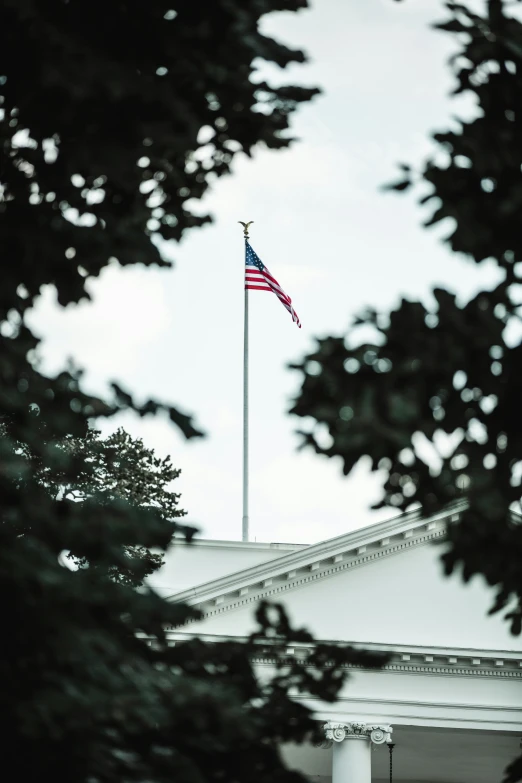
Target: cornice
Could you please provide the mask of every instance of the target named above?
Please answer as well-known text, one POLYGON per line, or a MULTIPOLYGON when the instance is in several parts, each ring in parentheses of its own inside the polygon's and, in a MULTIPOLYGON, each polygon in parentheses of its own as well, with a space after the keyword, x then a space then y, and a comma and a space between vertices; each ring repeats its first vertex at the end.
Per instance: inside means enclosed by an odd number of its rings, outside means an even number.
POLYGON ((188 547, 192 548, 197 547, 215 549, 233 549, 259 551, 281 552, 284 553, 298 551, 308 548, 310 544, 275 542, 260 542, 213 539, 195 538, 189 543, 180 539, 176 539, 173 544, 174 547, 188 547))
MULTIPOLYGON (((416 657, 406 654, 394 654, 390 662, 378 670, 372 669, 367 669, 363 666, 354 664, 347 664, 343 667, 349 670, 371 671, 377 674, 393 673, 398 674, 462 677, 483 677, 499 679, 513 679, 522 680, 522 653, 518 660, 495 658, 458 658, 449 655, 416 657)), ((267 653, 253 657, 253 662, 261 666, 266 665, 271 666, 277 662, 267 653)), ((288 655, 289 662, 293 659, 294 655, 288 655)))
MULTIPOLYGON (((361 665, 346 664, 345 669, 371 672, 378 675, 385 673, 466 677, 486 677, 498 679, 522 679, 522 651, 429 647, 414 645, 396 645, 358 642, 354 647, 368 651, 385 653, 390 656, 390 662, 380 669, 367 669, 361 665)), ((252 658, 253 662, 261 666, 270 666, 276 663, 276 659, 271 652, 270 644, 259 641, 259 650, 252 658)), ((288 647, 286 653, 289 662, 297 658, 304 662, 313 650, 315 645, 299 643, 288 647)), ((245 637, 203 635, 197 637, 208 643, 218 643, 228 641, 245 641, 245 637)), ((170 632, 168 638, 172 644, 192 638, 189 633, 170 632)), ((315 642, 344 646, 349 643, 325 640, 315 642)))

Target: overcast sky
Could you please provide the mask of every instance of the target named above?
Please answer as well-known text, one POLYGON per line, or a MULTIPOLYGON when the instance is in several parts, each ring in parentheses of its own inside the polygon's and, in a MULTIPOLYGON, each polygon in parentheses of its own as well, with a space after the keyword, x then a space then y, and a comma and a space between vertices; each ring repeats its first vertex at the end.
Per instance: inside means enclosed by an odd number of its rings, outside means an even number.
POLYGON ((299 421, 285 414, 298 387, 298 375, 285 368, 313 348, 315 336, 344 332, 355 314, 367 303, 388 310, 403 296, 428 298, 433 284, 449 284, 464 297, 495 278, 495 271, 452 256, 441 243, 442 232, 421 229, 422 213, 410 196, 381 193, 379 185, 396 177, 396 161, 421 162, 430 151, 429 131, 446 128, 452 114, 473 110, 448 99, 452 83, 446 63, 452 45, 447 35, 429 29, 429 23, 443 16, 442 3, 431 0, 364 0, 318 0, 308 12, 267 16, 264 31, 308 51, 311 62, 274 77, 322 87, 323 95, 297 113, 293 128, 301 141, 285 152, 258 151, 253 159, 239 158, 231 176, 217 183, 203 205, 216 218, 212 226, 191 232, 180 245, 164 245, 164 253, 176 262, 170 271, 110 268, 90 287, 95 301, 60 310, 50 289, 45 291, 31 322, 45 341, 41 354, 47 369, 56 371, 69 356, 86 369, 87 388, 100 392, 114 378, 141 396, 169 400, 194 415, 209 437, 188 443, 161 417, 141 421, 127 415, 118 422, 162 454, 168 453, 183 472, 176 484, 190 519, 201 527, 205 538, 240 539, 241 533, 243 241, 238 220, 255 220, 250 239, 255 250, 291 296, 304 328, 298 330, 274 295, 258 292, 251 293, 251 499, 251 538, 260 541, 316 542, 392 515, 388 512, 371 513, 369 506, 378 496, 378 482, 361 463, 348 480, 342 477, 339 463, 296 450, 299 421))

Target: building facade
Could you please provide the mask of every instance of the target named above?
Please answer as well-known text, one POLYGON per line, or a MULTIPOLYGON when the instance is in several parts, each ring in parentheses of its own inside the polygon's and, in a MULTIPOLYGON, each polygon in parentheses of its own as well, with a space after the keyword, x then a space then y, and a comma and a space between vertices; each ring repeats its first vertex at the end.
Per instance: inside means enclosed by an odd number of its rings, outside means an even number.
MULTIPOLYGON (((391 654, 390 662, 380 671, 353 669, 336 704, 306 701, 325 729, 323 747, 290 746, 283 749, 289 764, 319 783, 366 783, 390 780, 390 745, 392 741, 394 783, 492 783, 502 780, 504 767, 519 753, 522 730, 522 639, 510 635, 507 625, 498 615, 487 616, 495 595, 479 577, 464 585, 458 574, 446 579, 440 563, 446 529, 458 519, 458 510, 425 519, 414 512, 313 545, 269 544, 211 541, 173 547, 154 585, 172 600, 184 600, 202 610, 203 619, 184 628, 183 634, 196 634, 212 639, 244 637, 255 629, 254 608, 262 598, 282 602, 295 626, 305 626, 321 641, 347 643, 391 654)), ((256 665, 270 673, 270 660, 261 655, 256 665)), ((288 656, 306 654, 302 644, 288 650, 288 656)))

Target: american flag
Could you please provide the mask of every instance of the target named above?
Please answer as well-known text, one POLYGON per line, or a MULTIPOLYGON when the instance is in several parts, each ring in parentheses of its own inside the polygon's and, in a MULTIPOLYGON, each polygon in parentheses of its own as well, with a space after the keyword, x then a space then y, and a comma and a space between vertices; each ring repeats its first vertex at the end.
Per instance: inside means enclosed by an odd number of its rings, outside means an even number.
POLYGON ((301 328, 301 323, 292 305, 292 300, 283 290, 276 279, 272 276, 266 267, 246 240, 245 279, 245 289, 257 290, 273 292, 292 316, 292 320, 301 328))

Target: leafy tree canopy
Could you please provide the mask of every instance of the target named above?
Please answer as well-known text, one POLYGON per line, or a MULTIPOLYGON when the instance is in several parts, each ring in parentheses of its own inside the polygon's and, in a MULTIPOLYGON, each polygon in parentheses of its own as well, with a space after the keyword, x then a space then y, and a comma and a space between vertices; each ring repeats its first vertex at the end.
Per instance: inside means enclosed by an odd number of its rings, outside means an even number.
MULTIPOLYGON (((100 507, 117 499, 127 501, 131 506, 151 511, 167 522, 185 516, 187 512, 177 507, 181 495, 172 491, 171 484, 182 472, 173 467, 170 456, 162 458, 156 456, 153 449, 146 448, 141 439, 135 439, 120 427, 116 432, 102 439, 99 431, 89 429, 84 439, 68 438, 59 446, 80 465, 80 471, 73 478, 73 483, 55 484, 59 477, 55 475, 51 477, 53 489, 61 496, 79 502, 95 499, 100 507)), ((109 571, 111 578, 138 586, 142 585, 144 579, 164 564, 162 553, 154 552, 142 546, 128 546, 123 549, 127 559, 127 569, 120 564, 109 571)), ((76 551, 69 554, 78 566, 93 568, 86 556, 76 551)), ((184 525, 185 535, 190 536, 196 530, 184 525)))
MULTIPOLYGON (((446 241, 451 249, 478 264, 493 258, 504 277, 493 290, 483 290, 463 305, 448 288, 434 289, 435 308, 404 299, 388 316, 369 308, 356 319, 348 335, 328 337, 318 340, 316 349, 295 366, 302 374, 302 386, 291 412, 299 416, 312 417, 328 431, 330 439, 327 445, 313 428, 302 432, 304 444, 327 456, 341 456, 346 475, 363 455, 370 457, 372 469, 386 472, 380 505, 405 510, 418 503, 427 513, 463 499, 467 505, 460 522, 449 527, 449 546, 443 557, 447 573, 459 568, 466 580, 479 573, 497 590, 492 612, 503 611, 513 633, 520 634, 522 625, 522 526, 513 512, 521 509, 522 443, 520 404, 522 397, 522 343, 520 338, 522 255, 522 22, 502 0, 487 0, 482 14, 461 3, 446 2, 447 19, 435 27, 456 37, 460 49, 450 63, 456 78, 455 94, 472 93, 478 106, 474 117, 433 135, 439 153, 419 171, 404 163, 401 180, 391 186, 400 191, 421 186, 423 204, 434 205, 427 226, 449 219, 452 227, 446 241), (360 325, 373 329, 374 338, 364 342, 357 336, 360 325)), ((510 780, 522 778, 522 758, 509 769, 510 780)))
MULTIPOLYGON (((182 472, 173 467, 170 456, 160 458, 139 439, 132 438, 122 427, 104 439, 99 431, 88 427, 83 437, 67 437, 51 444, 56 458, 53 465, 32 454, 25 443, 16 444, 15 453, 19 460, 19 470, 15 479, 19 489, 24 490, 28 478, 37 481, 52 499, 81 503, 95 501, 100 510, 116 501, 126 501, 131 507, 150 511, 167 522, 185 516, 186 512, 178 507, 180 495, 172 491, 171 484, 182 472)), ((107 570, 111 578, 138 586, 143 585, 143 580, 163 564, 162 554, 140 546, 124 546, 127 566, 120 562, 107 570)), ((77 567, 95 567, 81 551, 76 549, 68 554, 77 567)), ((46 422, 40 420, 34 423, 45 440, 47 429, 46 422)), ((188 539, 197 530, 186 525, 181 528, 188 539)), ((10 427, 5 422, 0 434, 8 438, 10 427)))

